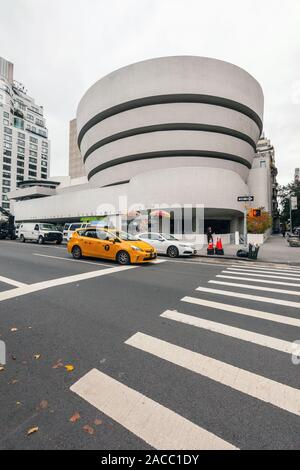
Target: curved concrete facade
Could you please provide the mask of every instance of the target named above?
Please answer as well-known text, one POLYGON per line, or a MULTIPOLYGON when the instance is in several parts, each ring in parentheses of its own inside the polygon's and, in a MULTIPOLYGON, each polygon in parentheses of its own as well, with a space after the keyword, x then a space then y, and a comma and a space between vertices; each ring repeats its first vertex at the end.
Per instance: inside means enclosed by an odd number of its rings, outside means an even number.
POLYGON ((231 64, 214 59, 189 56, 179 56, 153 59, 130 65, 111 73, 94 84, 85 94, 79 104, 77 114, 78 141, 90 185, 99 188, 114 186, 127 194, 130 204, 140 203, 149 208, 158 203, 204 204, 207 219, 224 216, 224 220, 231 220, 231 231, 238 225, 244 206, 236 201, 238 196, 249 194, 248 181, 257 143, 262 130, 264 98, 261 87, 253 77, 243 70, 231 64))
POLYGON ((263 114, 263 94, 260 86, 255 79, 243 70, 231 64, 213 59, 188 56, 180 56, 154 59, 136 63, 118 70, 96 82, 86 93, 79 104, 77 114, 78 140, 88 177, 93 186, 102 187, 129 181, 138 174, 165 168, 197 167, 226 169, 237 173, 242 180, 247 181, 248 173, 251 167, 256 144, 261 133, 263 114))

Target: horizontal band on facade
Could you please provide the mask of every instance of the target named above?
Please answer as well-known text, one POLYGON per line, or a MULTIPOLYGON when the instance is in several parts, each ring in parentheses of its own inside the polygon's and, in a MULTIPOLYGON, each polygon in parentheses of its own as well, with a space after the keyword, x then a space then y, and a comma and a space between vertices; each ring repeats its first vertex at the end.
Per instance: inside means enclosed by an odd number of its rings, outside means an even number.
POLYGON ((173 131, 196 131, 216 133, 231 136, 246 142, 256 151, 256 145, 253 139, 244 133, 226 127, 203 124, 187 123, 170 123, 168 124, 162 124, 146 126, 131 129, 114 134, 97 142, 90 147, 85 154, 83 159, 84 163, 88 157, 96 150, 108 144, 125 138, 154 132, 173 131))
POLYGON ((162 95, 146 97, 133 100, 116 105, 99 113, 89 120, 81 129, 78 136, 78 146, 80 147, 84 135, 93 127, 100 122, 114 115, 133 109, 151 105, 181 103, 193 103, 208 104, 222 107, 237 111, 247 116, 255 122, 261 132, 263 127, 261 119, 257 113, 247 106, 238 102, 225 98, 210 95, 194 94, 170 94, 168 95, 162 95))
POLYGON ((213 158, 232 161, 241 164, 245 166, 249 169, 251 168, 251 163, 247 160, 239 156, 234 155, 220 152, 201 150, 171 150, 167 151, 160 151, 152 152, 130 155, 123 157, 118 158, 99 165, 89 172, 88 177, 88 181, 93 176, 98 173, 106 169, 122 164, 136 161, 159 158, 184 157, 202 157, 213 158))

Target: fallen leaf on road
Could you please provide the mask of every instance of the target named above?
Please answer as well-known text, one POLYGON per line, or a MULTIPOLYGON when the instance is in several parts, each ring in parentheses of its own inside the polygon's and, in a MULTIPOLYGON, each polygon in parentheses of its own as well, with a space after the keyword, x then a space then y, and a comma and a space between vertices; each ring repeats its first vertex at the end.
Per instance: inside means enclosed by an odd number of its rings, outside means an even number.
POLYGON ((98 419, 95 419, 94 422, 95 425, 97 426, 102 424, 102 420, 98 419))
POLYGON ((15 384, 19 382, 17 381, 19 380, 15 379, 11 381, 11 384, 15 384))
POLYGON ((12 355, 11 356, 12 360, 16 360, 16 356, 12 355))
POLYGON ((38 432, 39 428, 38 427, 34 427, 30 429, 29 429, 27 433, 28 436, 34 433, 38 432))
POLYGON ((48 408, 48 401, 46 400, 42 400, 38 406, 37 409, 41 409, 43 410, 48 408))
POLYGON ((70 365, 66 365, 64 366, 65 368, 68 372, 72 372, 74 370, 74 366, 69 364, 70 365))
POLYGON ((11 327, 11 332, 15 332, 18 331, 18 328, 14 327, 12 329, 11 327))
POLYGON ((87 425, 85 425, 84 427, 83 425, 83 430, 89 434, 92 435, 94 434, 94 430, 91 426, 87 425))
POLYGON ((53 369, 57 369, 63 367, 63 363, 60 361, 58 362, 52 366, 53 369))
POLYGON ((18 401, 17 400, 16 405, 20 406, 21 404, 22 403, 18 401))
POLYGON ((0 372, 5 370, 4 366, 0 366, 0 372))
POLYGON ((40 354, 36 354, 35 356, 34 354, 34 359, 38 360, 39 358, 40 360, 41 355, 40 354))
POLYGON ((80 418, 81 418, 79 413, 78 412, 76 413, 71 417, 69 421, 73 423, 77 422, 80 418))

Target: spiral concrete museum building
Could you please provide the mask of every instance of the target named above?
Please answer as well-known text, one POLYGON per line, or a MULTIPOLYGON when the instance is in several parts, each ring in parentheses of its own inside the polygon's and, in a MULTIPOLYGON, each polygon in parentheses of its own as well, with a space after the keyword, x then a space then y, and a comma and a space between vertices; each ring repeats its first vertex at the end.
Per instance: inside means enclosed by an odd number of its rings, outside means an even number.
POLYGON ((78 105, 77 116, 78 144, 88 178, 52 188, 46 194, 34 188, 19 189, 9 195, 14 201, 16 220, 75 221, 82 217, 110 214, 119 210, 119 198, 126 196, 128 205, 142 204, 147 210, 164 203, 165 208, 171 208, 173 204, 204 205, 205 228, 210 224, 216 232, 229 234, 242 229, 244 205, 238 201, 238 196, 255 195, 255 206, 263 206, 269 211, 269 195, 261 187, 268 176, 253 177, 253 164, 257 143, 262 132, 264 99, 262 90, 258 82, 244 70, 229 63, 213 59, 190 56, 176 56, 147 60, 124 67, 100 79, 85 94, 78 105))

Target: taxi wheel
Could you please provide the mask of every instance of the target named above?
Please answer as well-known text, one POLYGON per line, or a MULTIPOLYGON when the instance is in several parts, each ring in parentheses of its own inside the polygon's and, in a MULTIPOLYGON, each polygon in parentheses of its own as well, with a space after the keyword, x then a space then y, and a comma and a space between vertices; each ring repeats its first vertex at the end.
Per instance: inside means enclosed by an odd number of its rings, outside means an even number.
POLYGON ((130 264, 130 258, 129 254, 125 251, 120 251, 117 255, 117 262, 121 265, 126 265, 130 264))
POLYGON ((172 258, 175 258, 179 256, 179 252, 177 247, 175 246, 170 246, 167 251, 167 255, 172 258))
POLYGON ((73 258, 78 260, 79 259, 82 257, 82 252, 79 246, 74 246, 72 249, 72 254, 73 258))

